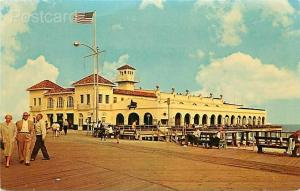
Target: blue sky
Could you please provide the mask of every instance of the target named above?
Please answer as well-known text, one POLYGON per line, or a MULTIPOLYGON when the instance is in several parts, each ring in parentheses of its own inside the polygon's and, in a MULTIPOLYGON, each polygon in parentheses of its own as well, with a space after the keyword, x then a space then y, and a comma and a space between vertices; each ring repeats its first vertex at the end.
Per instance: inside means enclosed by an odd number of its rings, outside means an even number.
MULTIPOLYGON (((73 41, 78 40, 88 44, 92 44, 92 25, 73 24, 69 17, 76 11, 80 12, 97 10, 97 44, 106 51, 100 58, 102 74, 113 80, 114 71, 119 65, 127 63, 137 68, 137 74, 141 82, 138 86, 148 89, 152 89, 158 84, 163 91, 169 91, 173 87, 180 93, 187 89, 196 94, 208 94, 212 92, 215 96, 224 95, 225 100, 244 104, 253 107, 266 108, 269 114, 269 121, 273 123, 300 123, 300 0, 290 1, 214 1, 201 0, 191 1, 149 0, 127 1, 75 1, 71 3, 64 1, 49 1, 31 2, 31 6, 25 5, 17 1, 12 3, 4 1, 4 5, 1 11, 1 24, 8 28, 1 32, 1 39, 7 39, 1 45, 1 65, 6 65, 2 74, 2 79, 27 80, 19 89, 23 91, 26 85, 33 84, 46 77, 68 87, 73 82, 91 73, 91 60, 81 58, 89 53, 88 49, 82 48, 76 48, 72 46, 73 41), (15 79, 8 76, 20 76, 26 72, 26 77, 15 79), (5 20, 7 16, 14 17, 14 23, 5 20), (39 74, 32 70, 44 71, 39 74), (20 48, 14 48, 15 42, 20 48), (31 16, 27 21, 25 15, 31 16), (21 10, 13 13, 13 9, 21 10)), ((0 108, 10 108, 22 98, 14 95, 11 86, 1 84, 7 93, 2 93, 2 100, 6 96, 13 95, 15 101, 0 108)), ((13 114, 23 108, 19 106, 19 110, 12 109, 13 114)), ((23 100, 21 105, 27 105, 23 100)))

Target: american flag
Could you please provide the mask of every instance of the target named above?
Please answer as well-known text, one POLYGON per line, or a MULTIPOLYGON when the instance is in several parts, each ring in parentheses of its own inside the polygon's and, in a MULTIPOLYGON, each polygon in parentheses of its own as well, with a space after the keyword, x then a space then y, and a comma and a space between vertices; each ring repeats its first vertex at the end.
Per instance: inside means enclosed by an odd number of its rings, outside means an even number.
POLYGON ((79 23, 85 24, 89 24, 93 22, 93 16, 94 12, 88 12, 84 13, 75 13, 73 19, 74 22, 79 23))

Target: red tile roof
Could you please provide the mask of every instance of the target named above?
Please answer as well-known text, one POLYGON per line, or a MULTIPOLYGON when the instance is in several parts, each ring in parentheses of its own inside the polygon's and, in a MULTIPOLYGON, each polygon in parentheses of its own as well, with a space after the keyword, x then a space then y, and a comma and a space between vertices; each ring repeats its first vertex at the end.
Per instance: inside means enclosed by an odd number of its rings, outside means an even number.
POLYGON ((27 89, 27 91, 38 90, 45 90, 49 89, 50 90, 54 89, 56 90, 60 90, 64 89, 64 88, 49 80, 45 80, 43 81, 42 81, 38 83, 27 89))
MULTIPOLYGON (((92 74, 72 84, 73 86, 82 85, 86 85, 93 84, 94 82, 94 77, 96 77, 96 75, 92 74)), ((101 84, 113 85, 115 84, 110 81, 102 77, 103 76, 98 75, 98 83, 101 84)))
POLYGON ((122 70, 126 69, 137 70, 131 66, 126 64, 127 65, 124 65, 118 68, 117 70, 122 70))
POLYGON ((152 92, 148 92, 137 90, 127 90, 117 89, 113 89, 113 93, 116 94, 129 95, 134 96, 149 97, 156 98, 156 94, 152 92))

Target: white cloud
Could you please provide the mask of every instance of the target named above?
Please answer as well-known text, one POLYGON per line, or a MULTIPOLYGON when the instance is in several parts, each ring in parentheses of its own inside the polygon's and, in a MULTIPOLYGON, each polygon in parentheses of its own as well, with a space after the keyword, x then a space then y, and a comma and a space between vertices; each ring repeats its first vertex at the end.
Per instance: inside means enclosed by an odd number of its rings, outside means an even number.
POLYGON ((5 81, 1 86, 1 91, 0 96, 2 100, 0 106, 1 110, 1 114, 5 114, 7 112, 11 112, 14 116, 19 118, 24 111, 28 111, 29 107, 28 102, 28 94, 26 91, 26 89, 39 82, 45 79, 48 79, 55 82, 58 75, 58 69, 54 66, 50 64, 45 60, 44 56, 40 56, 34 60, 28 59, 25 65, 20 68, 16 69, 5 64, 2 68, 3 74, 1 78, 5 81))
POLYGON ((287 30, 284 34, 285 37, 300 37, 300 29, 296 29, 298 30, 287 30))
POLYGON ((194 58, 199 61, 203 59, 205 55, 205 53, 200 49, 198 49, 194 52, 196 53, 190 53, 189 56, 190 58, 194 58))
POLYGON ((1 31, 0 35, 1 39, 1 43, 0 45, 2 50, 1 55, 1 62, 5 64, 14 64, 15 60, 14 51, 20 50, 20 43, 17 41, 16 36, 21 33, 23 33, 29 30, 27 23, 29 19, 29 17, 37 7, 37 3, 33 1, 2 1, 2 7, 8 8, 8 12, 4 16, 1 12, 0 20, 1 18, 0 25, 1 31))
POLYGON ((243 12, 244 8, 243 4, 237 1, 232 4, 227 3, 224 1, 208 0, 202 1, 204 0, 197 0, 194 5, 194 8, 197 10, 201 8, 204 8, 208 10, 207 17, 208 19, 217 22, 218 26, 213 25, 216 31, 217 37, 220 45, 225 46, 238 46, 241 42, 241 35, 247 32, 247 29, 244 23, 243 16, 243 12))
POLYGON ((238 101, 244 104, 251 103, 261 103, 270 100, 300 98, 300 63, 298 69, 299 70, 291 71, 284 68, 279 68, 275 65, 262 63, 261 60, 252 57, 246 54, 238 52, 230 55, 221 59, 214 60, 208 65, 201 68, 196 77, 197 82, 202 85, 203 89, 201 90, 202 94, 208 94, 211 92, 215 94, 223 94, 226 100, 234 102, 238 101))
POLYGON ((150 5, 152 5, 160 9, 164 9, 164 5, 163 3, 167 0, 142 0, 141 5, 140 3, 139 9, 142 9, 140 10, 144 9, 150 5))
POLYGON ((116 24, 112 25, 111 29, 112 27, 112 31, 124 30, 123 29, 125 28, 120 24, 116 24))
POLYGON ((222 19, 221 43, 224 45, 235 46, 239 45, 241 43, 241 39, 240 35, 243 33, 246 33, 247 30, 243 20, 243 17, 241 9, 242 9, 240 5, 234 5, 230 11, 224 13, 220 19, 222 19))
POLYGON ((1 99, 0 108, 0 114, 2 118, 8 111, 15 117, 19 118, 23 111, 28 111, 29 107, 28 102, 28 94, 26 89, 36 83, 45 79, 55 81, 58 75, 58 69, 47 62, 44 56, 40 56, 33 60, 29 58, 24 65, 18 68, 14 68, 17 52, 21 50, 21 44, 17 40, 17 36, 28 31, 28 23, 30 16, 35 10, 37 7, 37 2, 33 1, 28 2, 22 1, 2 1, 2 7, 5 7, 7 11, 0 13, 0 24, 1 32, 0 36, 1 40, 1 71, 1 82, 0 101, 1 99))
POLYGON ((273 20, 271 24, 275 27, 283 26, 281 27, 289 27, 292 23, 293 25, 293 21, 292 17, 295 12, 294 8, 292 7, 288 1, 289 0, 266 0, 258 3, 258 4, 263 10, 263 16, 265 17, 269 17, 273 20))
POLYGON ((103 65, 103 76, 107 77, 109 79, 114 81, 116 80, 117 68, 123 65, 128 64, 129 55, 127 54, 122 54, 118 59, 118 60, 113 62, 105 61, 103 65))

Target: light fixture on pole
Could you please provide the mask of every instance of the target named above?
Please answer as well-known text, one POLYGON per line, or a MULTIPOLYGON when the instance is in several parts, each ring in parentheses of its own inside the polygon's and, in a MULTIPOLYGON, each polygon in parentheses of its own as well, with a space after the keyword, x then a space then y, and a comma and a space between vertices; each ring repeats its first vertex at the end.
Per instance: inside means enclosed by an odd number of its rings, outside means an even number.
MULTIPOLYGON (((86 47, 92 50, 93 54, 91 54, 87 56, 84 57, 95 56, 96 56, 96 59, 94 59, 94 61, 96 60, 96 64, 94 62, 94 66, 96 65, 96 76, 94 73, 94 102, 93 113, 95 113, 93 116, 94 123, 97 123, 99 121, 98 118, 98 84, 99 78, 98 80, 99 74, 99 64, 98 55, 103 52, 105 52, 104 50, 100 51, 99 51, 98 47, 95 47, 95 48, 80 42, 81 41, 74 41, 73 45, 76 47, 82 46, 81 45, 86 47), (95 94, 95 90, 96 88, 96 92, 95 94), (94 111, 95 109, 95 112, 94 111)), ((94 72, 95 74, 95 71, 94 72)))

